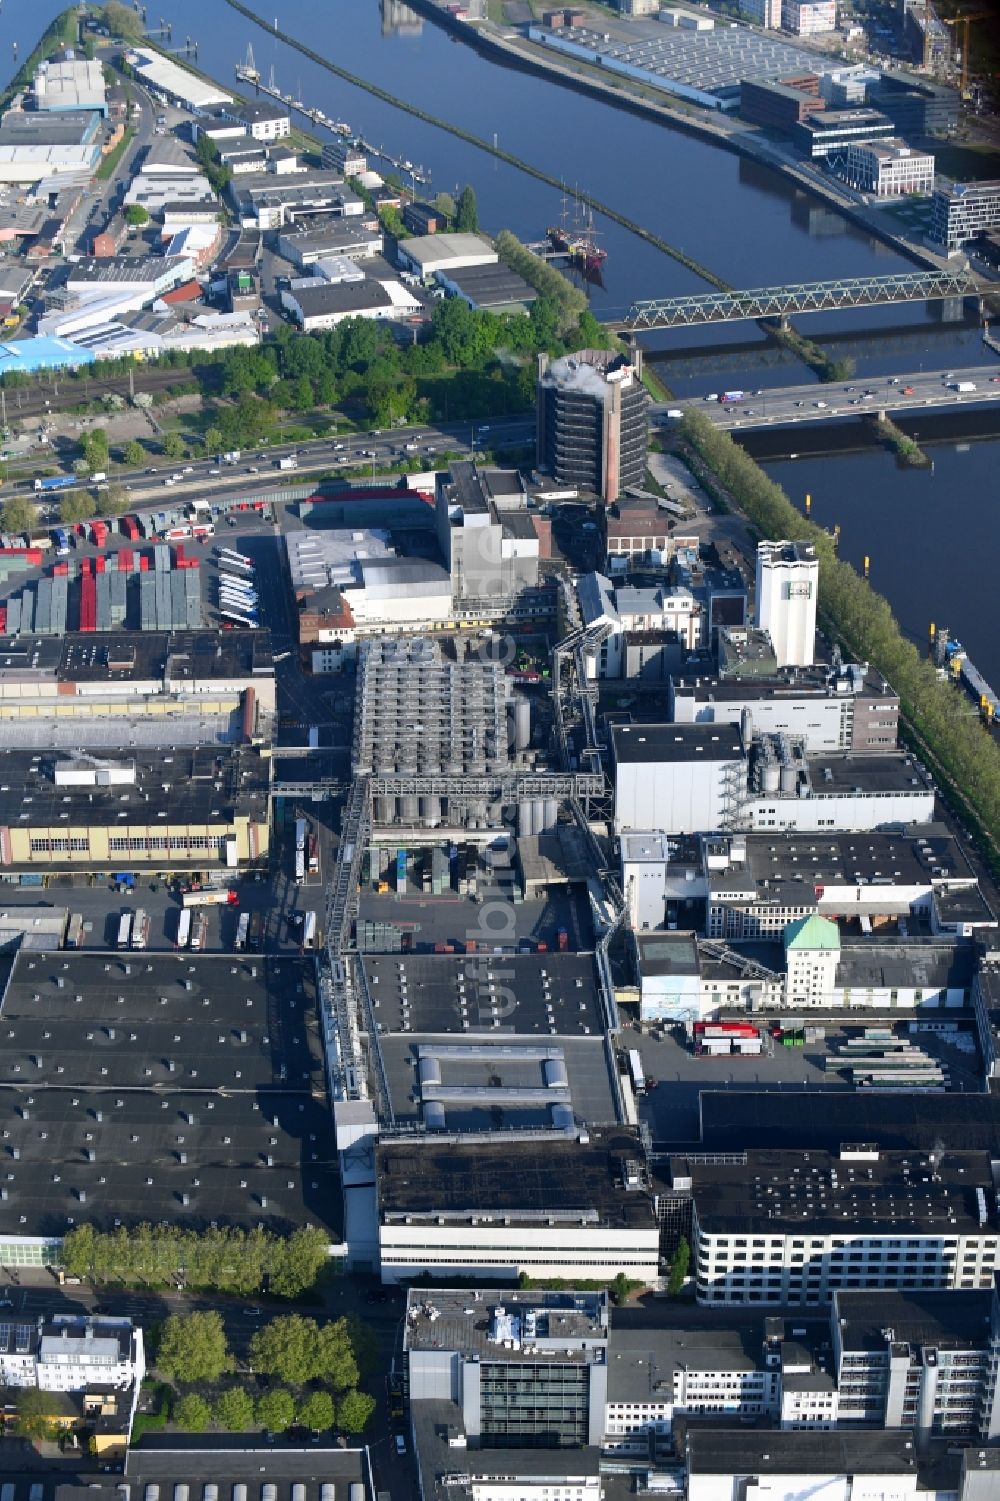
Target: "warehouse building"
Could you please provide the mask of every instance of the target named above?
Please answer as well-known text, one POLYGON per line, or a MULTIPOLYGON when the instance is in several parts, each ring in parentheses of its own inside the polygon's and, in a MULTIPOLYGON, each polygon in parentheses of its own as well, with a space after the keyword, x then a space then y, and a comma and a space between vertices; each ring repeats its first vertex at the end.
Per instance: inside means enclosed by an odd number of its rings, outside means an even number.
POLYGON ((415 237, 400 241, 397 246, 397 254, 400 265, 424 281, 440 272, 448 273, 466 268, 497 264, 499 258, 487 237, 474 233, 442 233, 415 237))
POLYGON ((641 351, 637 345, 632 363, 623 355, 600 350, 582 350, 550 362, 547 355, 538 356, 536 463, 561 486, 569 486, 612 503, 630 486, 641 485, 645 479, 648 436, 647 396, 641 378, 641 351))
POLYGON ((32 87, 37 111, 45 112, 93 111, 106 118, 108 112, 103 66, 99 59, 90 60, 65 56, 62 60, 41 63, 34 76, 32 87))
POLYGON ((435 280, 449 295, 461 298, 472 310, 484 310, 499 314, 526 314, 538 297, 536 290, 520 276, 499 262, 491 265, 440 270, 435 273, 435 280))
POLYGON ((136 954, 63 954, 57 967, 46 956, 19 955, 5 993, 4 1078, 0 1098, 8 1162, 0 1208, 0 1255, 7 1267, 50 1263, 64 1231, 84 1221, 105 1232, 150 1222, 206 1231, 211 1224, 282 1232, 306 1224, 322 1225, 336 1241, 340 1206, 331 1121, 325 1100, 313 966, 295 957, 176 955, 136 954))
POLYGON ((197 114, 217 106, 231 104, 232 97, 202 76, 194 73, 159 51, 139 46, 131 46, 126 53, 126 61, 135 71, 138 78, 158 97, 197 114))
POLYGON ((269 845, 270 762, 252 747, 215 746, 203 748, 186 746, 171 750, 144 749, 129 757, 112 757, 80 751, 42 755, 29 749, 0 749, 0 869, 46 874, 75 870, 106 874, 134 866, 159 872, 216 869, 233 871, 266 867, 269 845))
POLYGON ((329 222, 321 227, 305 229, 293 228, 278 235, 278 250, 281 255, 299 267, 305 267, 316 261, 333 256, 359 261, 381 254, 383 247, 383 237, 380 229, 371 230, 358 225, 331 218, 329 222))
MULTIPOLYGON (((904 1432, 808 1433, 716 1429, 703 1427, 689 1429, 686 1437, 687 1501, 727 1501, 756 1492, 775 1497, 821 1496, 835 1498, 899 1498, 933 1497, 958 1496, 959 1460, 944 1464, 946 1483, 938 1486, 942 1468, 938 1454, 931 1459, 918 1456, 912 1438, 904 1432)), ((973 1501, 973 1492, 963 1493, 962 1501, 973 1501)))
POLYGON ((303 331, 308 332, 333 328, 346 319, 361 318, 372 320, 404 320, 422 311, 420 302, 397 280, 380 281, 363 275, 363 278, 331 282, 318 277, 295 282, 281 292, 281 303, 292 315, 303 331))
POLYGON ((745 1151, 728 1160, 671 1158, 670 1179, 673 1195, 690 1203, 693 1235, 692 1261, 697 1301, 710 1306, 758 1304, 827 1304, 838 1289, 870 1289, 887 1285, 906 1290, 992 1287, 1000 1256, 1000 1229, 989 1153, 970 1151, 939 1151, 928 1157, 886 1151, 871 1143, 844 1144, 837 1153, 789 1151, 745 1151))

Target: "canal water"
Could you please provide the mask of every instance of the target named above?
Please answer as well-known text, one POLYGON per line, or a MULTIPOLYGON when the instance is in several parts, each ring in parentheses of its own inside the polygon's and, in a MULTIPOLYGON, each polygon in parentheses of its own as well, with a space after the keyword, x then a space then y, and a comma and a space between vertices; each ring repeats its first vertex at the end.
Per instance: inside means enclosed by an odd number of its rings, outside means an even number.
MULTIPOLYGON (((523 157, 564 181, 570 194, 577 184, 651 229, 739 287, 881 273, 910 266, 904 258, 768 169, 549 82, 494 63, 388 0, 281 0, 277 24, 353 72, 523 157)), ((933 444, 934 471, 901 470, 890 454, 871 451, 768 461, 768 468, 798 502, 810 490, 817 520, 841 524, 843 553, 856 562, 871 554, 874 584, 886 594, 905 628, 921 641, 932 618, 958 634, 985 675, 1000 687, 1000 647, 994 603, 1000 559, 997 524, 1000 501, 1000 441, 943 441, 933 444)), ((252 43, 256 66, 280 88, 350 124, 370 141, 433 170, 431 193, 474 183, 484 226, 536 240, 561 216, 560 194, 464 143, 342 82, 216 0, 163 0, 148 10, 154 25, 161 14, 174 25, 173 46, 197 40, 199 65, 225 85, 252 43)), ((961 308, 920 305, 804 317, 797 326, 839 354, 855 360, 859 377, 996 361, 961 308)), ((655 335, 649 341, 653 360, 678 396, 732 387, 759 388, 814 379, 793 356, 771 347, 753 324, 655 335)), ((608 254, 603 286, 590 289, 597 316, 620 317, 634 299, 702 290, 694 274, 611 222, 596 224, 608 254)), ((14 39, 25 56, 45 22, 61 8, 58 0, 23 1, 0 8, 0 58, 11 59, 14 39)))

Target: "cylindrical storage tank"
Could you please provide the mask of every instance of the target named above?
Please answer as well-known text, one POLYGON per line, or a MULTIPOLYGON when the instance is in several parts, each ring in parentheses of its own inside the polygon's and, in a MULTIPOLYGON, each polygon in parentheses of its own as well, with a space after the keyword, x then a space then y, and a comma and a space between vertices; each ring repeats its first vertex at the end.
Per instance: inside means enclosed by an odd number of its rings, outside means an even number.
POLYGON ((501 803, 492 803, 488 805, 487 815, 489 827, 493 828, 501 825, 503 821, 503 808, 501 803))
POLYGON ((794 762, 790 761, 781 764, 779 776, 780 782, 780 789, 782 793, 790 794, 794 793, 797 783, 797 772, 794 762))
POLYGON ((385 826, 390 826, 395 820, 395 799, 383 796, 375 799, 375 823, 385 826))
POLYGON ((532 833, 539 834, 543 831, 544 825, 544 799, 532 799, 532 833))
POLYGON ((768 761, 764 763, 761 774, 761 790, 766 794, 776 793, 780 786, 780 769, 775 762, 768 761))
POLYGON ((428 1130, 444 1130, 446 1125, 444 1105, 438 1101, 428 1101, 423 1104, 422 1109, 424 1124, 428 1130))
MULTIPOLYGON (((336 1501, 335 1485, 332 1483, 324 1483, 321 1488, 320 1495, 320 1501, 336 1501)), ((354 1501, 352 1496, 351 1501, 354 1501)))
POLYGON ((365 1488, 364 1483, 355 1481, 351 1483, 349 1490, 349 1501, 365 1501, 365 1488))
POLYGON ((233 1484, 231 1501, 247 1501, 247 1485, 241 1482, 233 1484))
POLYGON ((441 1085, 441 1073, 438 1059, 430 1056, 422 1056, 419 1060, 418 1069, 420 1086, 441 1085))
POLYGON ((517 832, 520 837, 529 837, 533 833, 532 820, 532 806, 530 801, 523 801, 518 804, 517 811, 517 832))
POLYGON ((173 1496, 173 1501, 189 1501, 190 1495, 190 1489, 188 1484, 182 1482, 174 1485, 173 1496))
POLYGON ((159 1501, 159 1488, 158 1484, 152 1483, 146 1485, 144 1495, 144 1501, 159 1501))
POLYGON ((261 1491, 261 1501, 277 1501, 277 1486, 270 1482, 263 1484, 261 1491))
POLYGON ((439 798, 432 796, 420 798, 419 805, 421 822, 429 826, 435 826, 440 822, 441 814, 441 803, 439 798))
POLYGON ((553 798, 548 798, 544 800, 543 827, 545 831, 555 828, 558 821, 558 814, 559 808, 558 801, 553 798))
POLYGON ((514 699, 515 749, 519 751, 525 749, 530 745, 531 733, 531 722, 530 703, 525 697, 519 696, 514 699))
POLYGON ((419 815, 419 799, 413 795, 407 795, 399 798, 399 815, 402 822, 409 824, 415 824, 419 815))
POLYGON ((202 1501, 218 1501, 218 1485, 212 1482, 206 1482, 203 1489, 203 1496, 202 1501))
POLYGON ((562 1104, 556 1104, 550 1107, 553 1126, 558 1130, 569 1132, 575 1131, 575 1121, 573 1111, 569 1106, 562 1104))
POLYGON ((307 1501, 307 1489, 305 1484, 301 1482, 297 1482, 292 1486, 291 1497, 291 1501, 307 1501))
POLYGON ((568 1088, 568 1077, 564 1061, 560 1059, 546 1059, 543 1064, 543 1074, 546 1086, 550 1088, 568 1088))

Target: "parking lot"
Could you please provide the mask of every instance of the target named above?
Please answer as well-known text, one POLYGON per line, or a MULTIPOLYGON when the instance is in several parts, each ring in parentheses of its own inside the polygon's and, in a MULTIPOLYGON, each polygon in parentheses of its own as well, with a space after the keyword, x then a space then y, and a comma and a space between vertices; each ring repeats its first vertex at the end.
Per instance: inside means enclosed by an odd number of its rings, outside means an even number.
MULTIPOLYGON (((760 1056, 696 1056, 682 1029, 649 1031, 626 1028, 621 1037, 622 1047, 638 1049, 646 1079, 656 1081, 641 1099, 640 1112, 656 1143, 694 1143, 700 1136, 699 1095, 702 1090, 754 1090, 783 1091, 830 1090, 847 1091, 855 1088, 843 1074, 824 1067, 826 1057, 833 1055, 848 1037, 861 1035, 865 1027, 893 1025, 899 1035, 908 1035, 908 1019, 855 1012, 849 1021, 809 1018, 827 1031, 824 1040, 790 1048, 768 1039, 760 1056)), ((958 1047, 944 1034, 921 1031, 909 1039, 942 1063, 948 1072, 950 1090, 978 1091, 982 1088, 978 1051, 958 1047)), ((778 1018, 759 1018, 763 1031, 778 1018)))

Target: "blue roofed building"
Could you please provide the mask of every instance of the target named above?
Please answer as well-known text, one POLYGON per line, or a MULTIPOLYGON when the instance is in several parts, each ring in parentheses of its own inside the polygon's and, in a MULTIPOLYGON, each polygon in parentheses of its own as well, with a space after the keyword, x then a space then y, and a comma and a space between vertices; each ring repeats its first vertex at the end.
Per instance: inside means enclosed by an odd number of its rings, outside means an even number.
POLYGON ((12 372, 31 374, 39 371, 92 363, 95 357, 92 352, 65 339, 54 337, 38 336, 30 338, 0 343, 0 378, 12 372))

